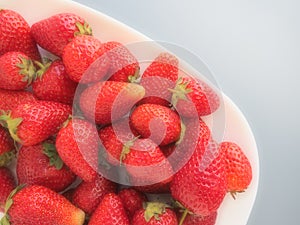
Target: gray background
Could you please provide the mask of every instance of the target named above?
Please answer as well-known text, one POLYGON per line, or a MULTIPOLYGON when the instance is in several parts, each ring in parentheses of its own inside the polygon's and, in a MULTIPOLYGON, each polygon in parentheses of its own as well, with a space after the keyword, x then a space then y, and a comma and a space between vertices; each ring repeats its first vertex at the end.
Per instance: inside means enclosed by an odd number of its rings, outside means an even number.
POLYGON ((216 79, 223 90, 239 107, 246 116, 255 135, 259 150, 261 169, 261 175, 258 195, 248 225, 280 225, 284 224, 295 225, 300 225, 299 207, 300 197, 299 191, 300 183, 299 167, 300 147, 296 141, 299 137, 300 95, 300 12, 300 1, 294 0, 219 0, 201 1, 159 0, 144 1, 136 0, 75 0, 111 16, 119 20, 155 40, 170 42, 181 46, 193 52, 204 60, 210 67, 214 73, 216 79))

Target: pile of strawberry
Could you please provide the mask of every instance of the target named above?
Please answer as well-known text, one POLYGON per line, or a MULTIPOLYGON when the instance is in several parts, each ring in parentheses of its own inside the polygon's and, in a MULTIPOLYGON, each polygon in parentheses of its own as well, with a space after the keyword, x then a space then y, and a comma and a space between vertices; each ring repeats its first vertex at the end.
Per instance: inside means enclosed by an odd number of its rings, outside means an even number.
POLYGON ((12 10, 0 9, 0 193, 0 210, 5 213, 0 225, 25 225, 45 224, 58 225, 78 225, 82 224, 97 225, 145 225, 178 225, 213 225, 216 221, 218 209, 227 193, 231 193, 235 199, 236 193, 245 191, 251 182, 252 176, 251 165, 242 150, 237 144, 230 142, 217 143, 213 138, 210 130, 201 117, 213 114, 220 106, 220 99, 213 89, 204 82, 182 72, 179 67, 179 60, 172 54, 164 52, 158 55, 142 73, 138 61, 128 48, 116 41, 102 42, 92 35, 92 29, 84 19, 72 13, 61 13, 37 22, 30 26, 21 15, 12 10), (169 194, 168 202, 148 201, 149 194, 169 194), (54 60, 44 59, 40 56, 41 48, 54 55, 54 60))

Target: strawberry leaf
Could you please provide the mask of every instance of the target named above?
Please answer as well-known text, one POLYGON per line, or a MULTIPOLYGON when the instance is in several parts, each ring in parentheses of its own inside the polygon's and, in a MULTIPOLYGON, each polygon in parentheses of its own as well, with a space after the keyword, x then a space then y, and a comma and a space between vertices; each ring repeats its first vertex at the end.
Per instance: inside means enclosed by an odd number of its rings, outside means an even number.
POLYGON ((45 142, 45 143, 41 144, 43 145, 43 152, 49 159, 50 166, 53 166, 58 170, 62 169, 63 165, 63 162, 59 155, 58 154, 55 145, 50 143, 45 142))

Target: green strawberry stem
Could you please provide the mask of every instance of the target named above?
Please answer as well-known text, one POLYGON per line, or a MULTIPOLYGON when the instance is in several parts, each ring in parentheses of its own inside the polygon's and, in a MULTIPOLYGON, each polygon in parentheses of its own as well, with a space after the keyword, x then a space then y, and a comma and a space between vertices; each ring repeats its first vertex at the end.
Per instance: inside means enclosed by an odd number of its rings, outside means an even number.
POLYGON ((75 24, 78 29, 79 30, 75 32, 74 35, 74 36, 83 35, 92 35, 92 29, 89 25, 88 23, 84 22, 84 24, 80 23, 81 22, 76 22, 75 24))
POLYGON ((13 150, 15 149, 11 150, 0 155, 0 167, 7 166, 15 156, 15 150, 13 150))
POLYGON ((124 159, 125 159, 127 154, 130 153, 130 149, 134 144, 134 142, 141 136, 136 136, 138 137, 135 137, 131 140, 126 142, 123 146, 122 151, 120 157, 120 164, 121 166, 124 159))
POLYGON ((9 194, 5 203, 4 211, 4 215, 0 221, 0 225, 10 225, 9 219, 9 215, 8 212, 13 203, 12 197, 18 192, 26 185, 23 184, 18 186, 9 194))
POLYGON ((36 80, 37 78, 41 79, 43 75, 48 69, 50 66, 52 62, 51 61, 46 59, 46 62, 44 64, 38 61, 34 61, 34 62, 39 68, 36 72, 36 80))
POLYGON ((140 76, 140 68, 141 67, 137 66, 134 74, 133 75, 129 75, 128 77, 128 81, 131 83, 136 83, 140 76))
POLYGON ((183 82, 183 80, 181 76, 177 81, 174 89, 168 89, 172 94, 171 102, 174 107, 175 105, 176 107, 178 100, 182 99, 183 100, 187 100, 187 94, 191 93, 192 91, 192 89, 187 88, 187 87, 189 83, 187 80, 187 82, 183 82))
POLYGON ((45 142, 42 144, 43 148, 43 155, 44 153, 49 159, 50 166, 53 166, 58 170, 62 169, 63 165, 64 165, 62 160, 58 154, 57 150, 56 149, 55 145, 50 143, 45 142))
POLYGON ((19 58, 21 61, 22 62, 16 65, 20 70, 19 69, 19 73, 24 76, 23 77, 22 81, 27 82, 27 86, 28 86, 35 80, 36 76, 36 68, 35 68, 33 63, 32 60, 24 58, 25 57, 19 56, 19 58))
POLYGON ((21 143, 21 141, 19 137, 17 135, 17 130, 18 126, 22 123, 23 119, 21 118, 11 118, 11 113, 9 112, 7 113, 3 113, 0 117, 0 122, 4 127, 8 128, 9 132, 11 136, 16 142, 21 143))
POLYGON ((185 208, 183 213, 180 219, 179 224, 180 225, 182 225, 185 219, 189 212, 189 210, 185 208))
POLYGON ((186 127, 184 123, 181 121, 181 127, 180 136, 178 140, 176 141, 175 145, 179 145, 181 143, 185 136, 186 131, 186 127))
POLYGON ((159 216, 165 213, 166 212, 166 208, 170 208, 170 206, 164 203, 156 202, 148 202, 144 204, 144 210, 145 208, 144 217, 147 222, 149 222, 153 217, 157 220, 160 220, 159 216))

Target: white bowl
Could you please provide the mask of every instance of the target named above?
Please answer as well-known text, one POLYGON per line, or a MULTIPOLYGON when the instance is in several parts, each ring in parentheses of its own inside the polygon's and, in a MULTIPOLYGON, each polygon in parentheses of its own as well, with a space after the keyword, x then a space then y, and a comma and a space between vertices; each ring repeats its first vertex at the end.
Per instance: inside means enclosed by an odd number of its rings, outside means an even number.
MULTIPOLYGON (((238 108, 226 95, 222 93, 224 103, 223 108, 225 124, 223 140, 233 141, 240 145, 249 159, 251 163, 253 171, 253 179, 251 184, 244 194, 239 194, 235 201, 230 195, 227 195, 219 210, 218 214, 217 225, 246 225, 256 197, 259 177, 259 161, 257 148, 254 136, 248 123, 241 111, 238 108)), ((120 22, 108 16, 80 4, 67 0, 17 0, 3 0, 0 5, 0 8, 12 9, 18 12, 31 24, 39 20, 61 12, 73 12, 85 18, 93 28, 94 35, 103 41, 115 40, 127 44, 143 41, 149 41, 149 38, 120 22)), ((209 122, 211 118, 205 118, 209 122)), ((3 215, 0 212, 0 217, 3 215)))

